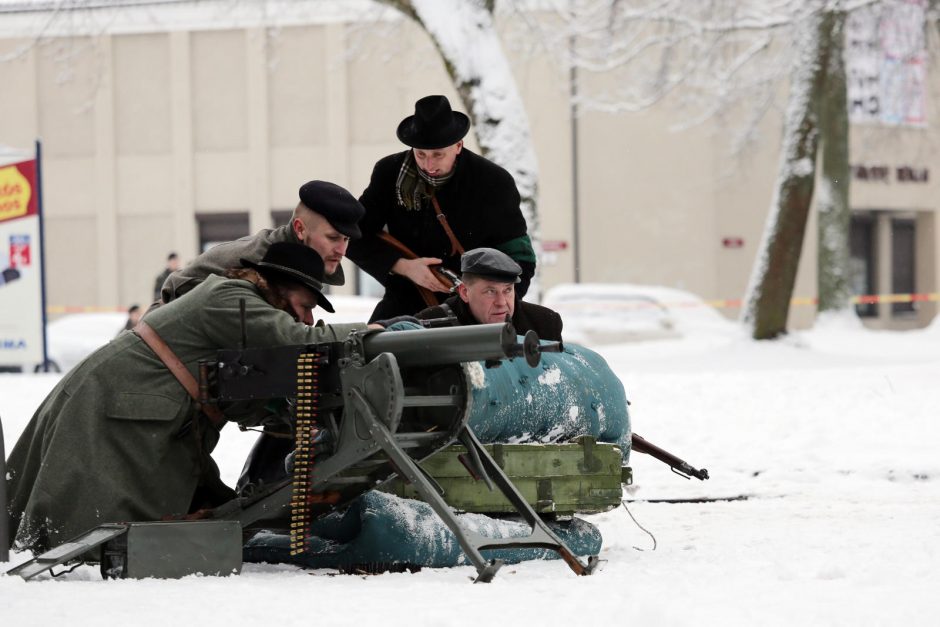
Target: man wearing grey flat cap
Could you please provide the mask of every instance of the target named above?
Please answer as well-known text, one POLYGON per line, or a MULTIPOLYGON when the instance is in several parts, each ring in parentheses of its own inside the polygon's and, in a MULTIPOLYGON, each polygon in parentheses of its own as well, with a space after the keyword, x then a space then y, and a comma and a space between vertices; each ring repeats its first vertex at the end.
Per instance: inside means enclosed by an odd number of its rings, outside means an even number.
POLYGON ((517 299, 515 288, 519 282, 522 269, 514 260, 501 251, 490 248, 479 248, 466 252, 461 258, 461 283, 458 287, 458 293, 444 301, 441 305, 427 308, 415 315, 419 319, 436 319, 454 316, 458 325, 468 325, 504 322, 508 316, 519 335, 533 329, 540 339, 560 341, 563 323, 559 314, 549 308, 517 299))
POLYGON ((376 163, 368 186, 359 199, 367 211, 360 224, 364 237, 349 246, 348 257, 384 285, 386 292, 372 314, 373 320, 414 313, 426 307, 436 294, 438 303, 447 297, 449 287, 437 280, 430 268, 440 266, 455 273, 459 272, 461 253, 481 246, 499 249, 513 258, 522 270, 516 292, 524 296, 535 270, 536 259, 520 207, 520 196, 512 176, 504 169, 464 147, 463 139, 470 127, 469 118, 461 112, 453 111, 447 97, 433 94, 416 101, 414 114, 404 119, 397 128, 397 137, 410 149, 385 157, 376 163), (383 229, 417 257, 409 258, 382 240, 383 229), (426 302, 417 288, 429 290, 426 302))
POLYGON ((345 189, 332 183, 314 180, 303 185, 299 191, 299 201, 288 224, 274 229, 266 229, 238 240, 217 245, 202 253, 186 266, 170 275, 164 284, 161 293, 162 303, 168 303, 188 292, 212 274, 222 274, 229 267, 237 266, 241 258, 258 263, 274 242, 299 243, 315 250, 322 259, 325 267, 324 284, 338 286, 346 283, 341 263, 350 241, 361 236, 358 224, 365 211, 361 204, 345 189))

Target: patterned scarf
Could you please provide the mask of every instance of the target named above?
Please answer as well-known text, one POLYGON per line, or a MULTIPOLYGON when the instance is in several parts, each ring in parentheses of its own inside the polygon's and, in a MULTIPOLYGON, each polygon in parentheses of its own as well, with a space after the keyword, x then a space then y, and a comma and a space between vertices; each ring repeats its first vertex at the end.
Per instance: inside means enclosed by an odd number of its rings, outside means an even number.
POLYGON ((409 150, 404 160, 397 179, 395 188, 398 204, 410 211, 419 211, 427 205, 431 196, 453 176, 456 170, 456 163, 448 174, 438 177, 432 177, 418 167, 415 160, 413 151, 409 150))

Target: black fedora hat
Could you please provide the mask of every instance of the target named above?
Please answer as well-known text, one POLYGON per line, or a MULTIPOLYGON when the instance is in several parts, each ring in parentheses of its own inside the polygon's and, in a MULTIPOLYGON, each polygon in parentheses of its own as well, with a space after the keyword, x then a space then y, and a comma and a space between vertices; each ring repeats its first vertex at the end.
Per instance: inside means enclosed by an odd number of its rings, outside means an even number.
POLYGON ((464 113, 452 111, 448 98, 441 95, 432 95, 419 99, 415 104, 415 114, 407 117, 398 126, 397 137, 405 144, 413 148, 424 149, 440 149, 455 144, 465 136, 469 129, 470 120, 464 113))
POLYGON ((317 304, 327 312, 334 313, 334 309, 332 305, 322 292, 324 271, 324 264, 322 259, 316 251, 303 245, 289 242, 274 242, 270 246, 259 263, 244 258, 240 259, 242 266, 257 269, 263 274, 276 273, 310 289, 317 295, 317 304))

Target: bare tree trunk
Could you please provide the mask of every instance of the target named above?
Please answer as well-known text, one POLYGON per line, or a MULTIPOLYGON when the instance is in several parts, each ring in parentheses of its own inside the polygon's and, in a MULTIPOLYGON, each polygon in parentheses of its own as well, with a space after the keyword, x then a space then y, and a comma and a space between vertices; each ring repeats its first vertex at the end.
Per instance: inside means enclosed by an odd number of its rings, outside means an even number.
POLYGON ((746 303, 742 318, 755 339, 771 339, 786 333, 787 319, 801 253, 808 215, 813 195, 818 139, 818 105, 823 93, 828 63, 827 57, 831 44, 831 14, 824 12, 822 0, 814 0, 814 7, 801 18, 797 30, 797 52, 791 74, 790 92, 784 125, 783 147, 774 197, 746 296, 746 303))
MULTIPOLYGON (((527 116, 506 56, 502 48, 493 20, 493 0, 378 0, 384 4, 394 7, 415 21, 428 33, 442 57, 453 84, 473 122, 474 131, 484 156, 503 167, 513 175, 521 197, 521 209, 537 254, 541 251, 537 205, 538 185, 538 169, 527 116)), ((538 294, 537 282, 534 278, 529 293, 538 294)))
POLYGON ((826 84, 820 108, 821 148, 821 169, 816 203, 819 217, 818 274, 819 311, 839 311, 849 307, 850 287, 849 263, 850 259, 849 241, 850 219, 849 194, 849 125, 848 120, 846 74, 844 59, 844 29, 846 14, 841 12, 830 13, 831 30, 829 34, 829 45, 826 84))

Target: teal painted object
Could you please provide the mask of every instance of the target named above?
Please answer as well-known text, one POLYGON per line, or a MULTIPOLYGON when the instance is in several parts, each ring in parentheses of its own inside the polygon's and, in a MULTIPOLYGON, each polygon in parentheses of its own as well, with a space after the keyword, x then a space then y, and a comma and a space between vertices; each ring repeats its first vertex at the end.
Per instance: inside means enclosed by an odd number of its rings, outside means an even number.
POLYGON ((481 364, 472 366, 473 389, 469 425, 483 443, 565 442, 581 435, 593 435, 598 441, 618 444, 623 454, 623 463, 627 464, 630 452, 631 432, 627 399, 623 385, 603 358, 594 351, 575 344, 565 344, 564 353, 542 353, 540 364, 532 369, 522 358, 503 362, 497 368, 484 368, 481 364))
MULTIPOLYGON (((485 368, 482 363, 469 364, 473 391, 468 423, 480 440, 486 443, 564 442, 582 435, 592 435, 600 441, 615 443, 622 449, 624 465, 629 459, 631 432, 626 395, 622 384, 602 357, 593 351, 574 344, 566 345, 564 353, 543 353, 540 365, 531 369, 522 358, 503 362, 496 368, 485 368)), ((245 544, 244 561, 290 563, 310 568, 333 568, 347 571, 399 566, 448 567, 470 564, 455 537, 427 504, 372 490, 353 502, 343 511, 334 512, 311 523, 307 552, 291 557, 288 535, 262 532, 245 544)), ((603 540, 597 527, 577 517, 549 525, 574 553, 582 556, 599 554, 603 540)), ((460 518, 465 527, 490 538, 529 534, 528 525, 478 514, 461 514, 460 518)), ((551 550, 526 548, 484 551, 486 557, 512 563, 534 559, 555 559, 558 555, 551 550)), ((409 323, 398 323, 389 330, 421 328, 409 323)))
MULTIPOLYGON (((290 563, 309 568, 328 568, 348 571, 371 570, 404 566, 443 568, 470 564, 454 535, 426 503, 373 491, 361 496, 342 512, 334 512, 312 523, 307 552, 297 555, 290 555, 290 540, 288 535, 263 532, 256 535, 246 543, 243 554, 244 562, 290 563)), ((575 554, 582 556, 599 554, 602 543, 601 535, 596 527, 577 517, 562 523, 549 523, 552 529, 575 554)), ((529 527, 522 523, 475 514, 463 514, 458 516, 464 527, 487 537, 497 538, 528 535, 529 527)), ((512 563, 535 559, 557 559, 558 555, 549 549, 517 548, 484 551, 485 557, 512 563)))

